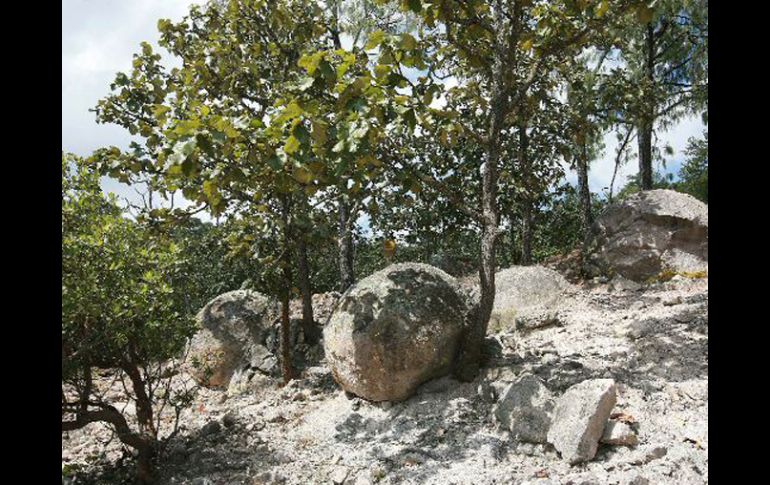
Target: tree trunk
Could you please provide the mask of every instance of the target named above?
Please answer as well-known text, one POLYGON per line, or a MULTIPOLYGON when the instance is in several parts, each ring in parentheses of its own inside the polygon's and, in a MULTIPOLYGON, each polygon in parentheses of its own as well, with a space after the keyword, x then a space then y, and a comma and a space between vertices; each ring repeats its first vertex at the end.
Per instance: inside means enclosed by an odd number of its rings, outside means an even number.
POLYGON ((289 196, 285 196, 283 203, 284 240, 283 271, 283 290, 281 293, 281 342, 280 346, 282 365, 282 371, 284 383, 287 383, 295 377, 293 366, 291 342, 291 331, 289 313, 289 303, 292 287, 291 262, 291 253, 290 249, 292 243, 289 225, 289 217, 290 203, 289 196))
MULTIPOLYGON (((532 264, 533 217, 533 203, 528 191, 525 191, 523 198, 522 211, 522 241, 521 264, 526 265, 532 264)), ((526 131, 526 124, 523 124, 518 127, 519 139, 519 154, 521 170, 525 180, 530 176, 531 170, 528 154, 528 146, 529 140, 526 131)))
POLYGON ((146 382, 142 379, 140 370, 137 364, 137 358, 134 348, 129 346, 129 359, 121 366, 130 379, 135 396, 136 404, 136 416, 139 430, 138 435, 142 438, 136 447, 137 453, 137 479, 140 484, 154 484, 154 460, 156 453, 157 430, 154 424, 152 402, 147 392, 146 382))
POLYGON ((339 204, 339 210, 338 233, 339 237, 338 246, 338 260, 340 275, 340 285, 339 290, 342 294, 354 283, 353 252, 353 246, 351 224, 349 220, 351 216, 348 202, 344 196, 341 196, 339 204))
POLYGON ((519 244, 518 230, 515 216, 511 214, 510 219, 510 247, 511 265, 519 265, 521 261, 521 252, 519 244))
POLYGON ((302 295, 302 326, 305 339, 309 344, 313 344, 317 342, 319 335, 314 320, 312 301, 312 293, 306 242, 302 236, 298 235, 297 241, 298 247, 298 283, 300 291, 302 295))
POLYGON ((137 456, 137 483, 144 485, 149 485, 155 483, 155 472, 154 461, 156 454, 155 447, 151 446, 137 448, 138 453, 137 456))
POLYGON ((654 31, 651 23, 648 23, 646 33, 646 49, 645 70, 647 89, 642 101, 643 108, 638 127, 639 171, 639 182, 641 190, 651 190, 653 186, 652 153, 652 135, 654 120, 655 105, 654 94, 654 66, 655 46, 654 31))
POLYGON ((533 223, 533 213, 531 201, 527 200, 523 203, 522 212, 523 210, 522 219, 522 242, 521 265, 532 265, 532 242, 534 226, 533 223))
POLYGON ((503 81, 504 77, 502 72, 505 68, 499 60, 496 67, 497 73, 493 94, 492 111, 489 134, 485 147, 486 159, 482 169, 482 230, 480 246, 480 298, 478 306, 469 317, 468 327, 464 330, 461 348, 455 368, 455 375, 460 381, 471 382, 478 374, 480 369, 482 348, 493 306, 495 297, 496 246, 499 234, 498 225, 497 193, 498 183, 498 166, 500 155, 500 135, 505 117, 508 112, 508 93, 503 81))
POLYGON ((585 245, 590 233, 590 228, 593 221, 591 203, 591 199, 588 178, 588 154, 586 145, 580 146, 580 152, 577 158, 578 193, 581 215, 581 229, 583 244, 585 245))

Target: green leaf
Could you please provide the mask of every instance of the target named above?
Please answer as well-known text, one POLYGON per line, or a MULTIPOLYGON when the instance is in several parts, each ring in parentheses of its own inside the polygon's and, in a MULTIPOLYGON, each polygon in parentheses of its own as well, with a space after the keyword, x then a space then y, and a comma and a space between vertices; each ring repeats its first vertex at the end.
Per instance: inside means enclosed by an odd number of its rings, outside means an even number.
POLYGON ((174 130, 175 133, 180 136, 186 136, 194 133, 200 126, 200 120, 196 119, 191 120, 182 120, 178 122, 174 130))
POLYGON ((369 128, 366 124, 362 126, 357 128, 351 133, 351 137, 355 139, 361 139, 365 137, 368 132, 369 128))
POLYGON ((218 193, 218 188, 216 182, 211 180, 207 180, 203 182, 203 191, 206 197, 210 199, 215 198, 218 193))
POLYGON ((406 50, 414 50, 417 46, 417 41, 413 36, 408 33, 404 33, 401 38, 401 47, 406 50))
POLYGON ((335 145, 332 149, 333 152, 338 153, 344 151, 345 147, 345 140, 341 138, 335 145))
POLYGON ((321 61, 325 55, 325 51, 320 51, 310 55, 305 55, 300 58, 298 62, 298 66, 306 69, 309 75, 313 76, 317 69, 321 61))
POLYGON ((609 9, 609 1, 607 0, 602 0, 599 4, 596 9, 596 16, 597 18, 601 18, 606 14, 609 9))
POLYGON ((311 77, 305 77, 298 85, 299 89, 304 92, 305 91, 311 87, 314 83, 315 82, 315 78, 311 77))
POLYGON ((283 168, 283 164, 282 160, 275 154, 273 154, 267 158, 266 162, 273 170, 278 171, 282 169, 283 168))
POLYGON ((370 35, 367 43, 364 49, 369 50, 373 49, 377 47, 382 43, 385 38, 385 33, 381 30, 377 30, 370 35))
POLYGON ((284 147, 285 152, 290 155, 295 153, 299 150, 300 146, 300 141, 296 137, 292 135, 288 139, 284 147))
POLYGON ((405 0, 404 4, 405 3, 408 9, 415 13, 420 13, 422 9, 422 7, 421 0, 405 0))
POLYGON ((644 24, 651 23, 653 16, 653 9, 646 5, 641 5, 637 10, 637 18, 640 23, 644 24))

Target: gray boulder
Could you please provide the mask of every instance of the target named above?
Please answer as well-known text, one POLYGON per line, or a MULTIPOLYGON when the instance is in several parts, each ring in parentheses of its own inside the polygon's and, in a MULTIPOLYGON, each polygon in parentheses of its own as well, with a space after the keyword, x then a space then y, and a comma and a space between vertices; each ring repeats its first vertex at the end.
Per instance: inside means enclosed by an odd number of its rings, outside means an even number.
POLYGON ((595 379, 584 381, 571 387, 558 399, 553 414, 552 423, 547 435, 548 442, 552 443, 565 461, 574 464, 591 460, 595 455, 601 438, 611 412, 616 402, 616 386, 613 379, 595 379))
POLYGON ((526 375, 519 378, 508 386, 494 409, 494 415, 497 422, 503 427, 511 431, 511 437, 517 441, 533 443, 546 443, 547 435, 551 420, 550 414, 554 406, 554 402, 550 391, 545 387, 540 379, 531 375, 526 375))
POLYGON ((650 190, 635 194, 609 207, 597 218, 592 229, 592 237, 585 269, 589 275, 606 275, 617 274, 634 281, 641 282, 658 275, 665 270, 676 272, 693 272, 708 271, 708 206, 690 195, 670 190, 650 190))
POLYGON ((559 273, 551 269, 540 266, 515 266, 496 272, 496 292, 494 305, 489 325, 490 331, 494 333, 502 331, 516 329, 518 319, 522 321, 522 326, 527 327, 526 322, 543 320, 538 317, 545 313, 552 315, 564 293, 572 286, 559 273))
POLYGON ((392 265, 356 283, 345 293, 324 329, 324 346, 325 354, 335 380, 346 391, 372 401, 400 401, 412 395, 420 384, 449 373, 459 346, 459 341, 468 312, 468 305, 455 279, 437 268, 424 264, 405 263, 392 265))
POLYGON ((248 290, 236 290, 218 296, 209 302, 199 313, 197 317, 201 330, 191 339, 188 358, 190 372, 201 384, 211 387, 227 387, 231 378, 236 371, 252 366, 265 372, 275 371, 276 361, 268 347, 268 342, 275 332, 275 323, 280 312, 276 302, 257 292, 248 290))

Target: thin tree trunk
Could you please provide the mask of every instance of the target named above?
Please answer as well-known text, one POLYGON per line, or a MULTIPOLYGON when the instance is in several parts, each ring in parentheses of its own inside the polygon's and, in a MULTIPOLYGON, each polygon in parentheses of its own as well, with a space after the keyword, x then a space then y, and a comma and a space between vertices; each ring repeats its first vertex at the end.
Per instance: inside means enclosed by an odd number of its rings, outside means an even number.
POLYGON ((590 228, 593 221, 591 202, 591 198, 588 179, 588 156, 587 147, 584 143, 580 148, 580 152, 577 161, 578 187, 578 192, 581 214, 581 232, 584 246, 590 232, 590 228))
POLYGON ((300 291, 302 295, 302 326, 304 335, 307 342, 311 344, 317 342, 318 334, 314 320, 312 301, 312 294, 306 241, 300 234, 297 239, 298 249, 298 283, 300 291))
MULTIPOLYGON (((349 202, 345 194, 341 194, 339 198, 338 243, 338 262, 340 277, 339 292, 344 293, 353 283, 355 278, 354 273, 354 257, 353 253, 354 249, 352 237, 352 225, 348 218, 355 216, 350 214, 350 209, 349 202)), ((341 42, 339 24, 339 2, 335 1, 331 6, 332 16, 332 39, 336 49, 342 49, 341 42)))
POLYGON ((518 236, 517 224, 515 222, 515 216, 512 214, 510 217, 510 240, 511 262, 512 265, 519 265, 521 260, 521 253, 519 245, 518 236))
POLYGON ((339 207, 338 236, 339 234, 338 250, 338 260, 340 275, 340 292, 344 292, 354 283, 353 252, 353 246, 351 226, 349 219, 351 216, 348 201, 343 197, 340 198, 339 207))
POLYGON ((284 383, 287 383, 295 377, 292 358, 291 339, 291 331, 289 313, 289 303, 292 287, 291 260, 291 252, 289 249, 292 243, 289 227, 289 217, 290 203, 289 196, 285 196, 283 203, 284 241, 283 281, 284 287, 281 293, 281 346, 282 371, 284 383))
MULTIPOLYGON (((469 326, 465 330, 461 348, 455 368, 455 376, 462 381, 470 382, 478 375, 481 363, 481 352, 495 298, 496 245, 499 234, 498 225, 497 193, 498 175, 497 169, 500 156, 500 134, 502 130, 504 119, 508 112, 508 94, 503 82, 503 76, 501 72, 496 77, 493 99, 489 135, 485 148, 487 157, 482 168, 482 231, 480 245, 480 298, 478 307, 474 309, 475 315, 470 316, 469 326)), ((497 70, 503 70, 502 62, 497 61, 497 70)))
MULTIPOLYGON (((534 227, 533 226, 533 203, 528 193, 524 194, 522 208, 522 242, 521 265, 528 265, 532 264, 532 243, 534 227)), ((526 124, 521 124, 518 129, 519 137, 519 156, 522 173, 527 178, 531 172, 530 161, 528 155, 528 149, 529 139, 526 130, 526 124)))
POLYGON ((645 44, 646 50, 645 69, 646 79, 648 90, 643 101, 643 112, 638 127, 639 169, 639 181, 641 190, 651 190, 653 186, 652 155, 652 135, 654 119, 655 103, 653 90, 654 86, 654 61, 655 49, 654 32, 651 22, 647 26, 645 44))
POLYGON ((523 213, 522 216, 522 242, 521 265, 532 265, 532 243, 534 226, 533 221, 533 211, 531 202, 529 200, 525 200, 522 209, 523 213))

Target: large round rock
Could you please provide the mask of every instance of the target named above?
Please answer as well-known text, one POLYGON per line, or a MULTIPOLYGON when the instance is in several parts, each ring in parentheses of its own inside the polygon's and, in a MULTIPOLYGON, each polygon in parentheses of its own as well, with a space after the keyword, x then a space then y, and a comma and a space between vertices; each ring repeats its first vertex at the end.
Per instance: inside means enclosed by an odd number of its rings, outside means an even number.
POLYGON ((459 346, 459 342, 468 309, 463 293, 455 279, 439 269, 425 264, 405 263, 392 265, 360 281, 345 293, 324 330, 324 345, 326 357, 335 379, 344 390, 372 401, 398 401, 408 398, 424 382, 449 373, 459 346))
POLYGON ((260 293, 248 290, 236 290, 218 296, 212 300, 196 315, 201 328, 191 341, 189 355, 192 366, 191 373, 202 384, 213 387, 226 387, 235 371, 247 367, 252 367, 268 372, 276 368, 276 358, 268 349, 268 342, 273 332, 273 327, 279 313, 277 303, 260 293))
POLYGON ((609 206, 597 219, 592 229, 593 240, 586 266, 587 273, 597 275, 609 275, 618 274, 626 278, 639 282, 658 275, 665 270, 677 272, 695 272, 706 271, 708 266, 708 206, 690 195, 670 190, 650 190, 635 194, 620 202, 609 206))

